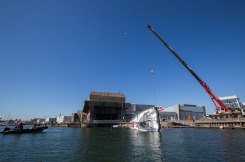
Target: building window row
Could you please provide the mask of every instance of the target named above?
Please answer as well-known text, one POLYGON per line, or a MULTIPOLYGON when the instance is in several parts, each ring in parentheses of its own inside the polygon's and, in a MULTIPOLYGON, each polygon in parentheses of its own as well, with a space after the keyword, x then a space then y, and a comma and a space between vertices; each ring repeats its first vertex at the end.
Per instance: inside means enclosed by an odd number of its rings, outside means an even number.
POLYGON ((237 103, 237 100, 235 99, 230 99, 226 100, 222 100, 223 103, 237 103))

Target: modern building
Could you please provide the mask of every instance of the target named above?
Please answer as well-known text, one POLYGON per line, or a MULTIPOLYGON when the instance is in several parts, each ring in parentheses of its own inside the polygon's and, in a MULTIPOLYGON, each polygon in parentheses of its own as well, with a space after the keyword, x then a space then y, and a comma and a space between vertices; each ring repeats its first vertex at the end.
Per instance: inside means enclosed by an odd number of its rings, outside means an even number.
POLYGON ((35 119, 31 119, 31 122, 35 124, 44 124, 45 120, 46 119, 38 118, 33 118, 35 119))
POLYGON ((242 102, 242 107, 245 108, 245 102, 242 102))
POLYGON ((71 122, 71 118, 73 117, 70 116, 60 116, 56 118, 56 122, 59 124, 64 123, 70 123, 71 122))
POLYGON ((243 113, 244 116, 245 114, 245 107, 244 105, 236 95, 232 95, 232 96, 219 97, 220 100, 228 107, 232 108, 232 112, 235 113, 243 113))
POLYGON ((52 118, 46 117, 45 119, 45 123, 48 124, 55 124, 57 119, 58 118, 52 118))
MULTIPOLYGON (((154 107, 154 105, 146 105, 142 104, 126 103, 126 99, 124 93, 97 92, 91 92, 88 100, 85 100, 84 105, 83 111, 84 117, 79 117, 78 113, 73 113, 72 122, 76 122, 80 121, 83 125, 85 121, 89 126, 110 125, 114 125, 119 124, 122 122, 128 122, 135 116, 141 112, 147 109, 154 107)), ((183 105, 178 104, 171 107, 165 108, 164 111, 159 111, 160 116, 162 120, 176 119, 177 120, 185 120, 189 119, 196 120, 203 119, 206 114, 205 107, 203 106, 190 105, 186 104, 181 104, 183 105)))
POLYGON ((163 109, 163 110, 159 112, 161 120, 197 120, 204 119, 206 115, 206 113, 205 106, 199 106, 187 104, 178 104, 170 107, 164 108, 163 109))
POLYGON ((89 99, 84 102, 84 105, 83 112, 87 114, 87 124, 90 125, 102 125, 115 124, 119 124, 121 121, 123 117, 123 111, 125 108, 126 103, 125 102, 125 96, 123 93, 119 93, 99 92, 95 92, 93 90, 90 94, 89 99))

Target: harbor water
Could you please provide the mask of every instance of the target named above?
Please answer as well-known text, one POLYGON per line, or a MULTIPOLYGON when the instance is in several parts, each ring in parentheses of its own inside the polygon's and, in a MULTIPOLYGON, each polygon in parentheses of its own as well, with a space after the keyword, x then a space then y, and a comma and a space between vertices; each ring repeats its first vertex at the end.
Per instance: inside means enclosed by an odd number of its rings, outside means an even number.
MULTIPOLYGON (((81 128, 59 127, 50 127, 42 133, 32 134, 8 135, 4 135, 0 134, 0 161, 7 162, 31 161, 29 162, 37 161, 44 162, 48 161, 57 162, 63 161, 102 162, 132 162, 173 161, 195 161, 245 161, 245 143, 244 139, 245 135, 245 130, 229 130, 211 129, 189 128, 176 128, 162 129, 161 132, 140 132, 127 128, 81 128)), ((0 127, 1 132, 5 127, 0 127)))

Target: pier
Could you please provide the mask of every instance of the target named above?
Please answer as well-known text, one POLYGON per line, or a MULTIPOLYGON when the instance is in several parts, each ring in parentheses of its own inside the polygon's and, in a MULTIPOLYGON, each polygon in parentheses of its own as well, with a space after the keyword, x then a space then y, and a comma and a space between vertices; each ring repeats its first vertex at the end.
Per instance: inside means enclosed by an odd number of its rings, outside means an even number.
POLYGON ((197 120, 193 122, 190 122, 181 120, 171 121, 161 122, 161 126, 163 127, 174 128, 213 128, 230 129, 245 129, 245 118, 227 118, 225 119, 209 119, 197 120))
POLYGON ((213 128, 217 127, 221 128, 219 127, 230 128, 245 128, 245 118, 226 118, 222 119, 209 119, 199 120, 195 122, 195 126, 198 127, 204 127, 213 128))

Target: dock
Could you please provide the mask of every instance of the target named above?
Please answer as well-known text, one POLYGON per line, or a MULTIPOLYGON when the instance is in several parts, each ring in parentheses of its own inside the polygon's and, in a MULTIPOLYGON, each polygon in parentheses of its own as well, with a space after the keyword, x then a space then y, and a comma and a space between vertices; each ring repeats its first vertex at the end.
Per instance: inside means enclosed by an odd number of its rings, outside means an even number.
POLYGON ((236 128, 238 129, 245 128, 245 118, 227 118, 223 119, 207 119, 195 121, 195 126, 198 127, 217 128, 215 127, 219 128, 221 127, 234 129, 236 128))
POLYGON ((161 122, 162 127, 175 128, 211 128, 228 129, 241 130, 245 130, 245 118, 227 118, 225 119, 207 119, 192 121, 194 122, 182 121, 178 120, 174 121, 161 122))

